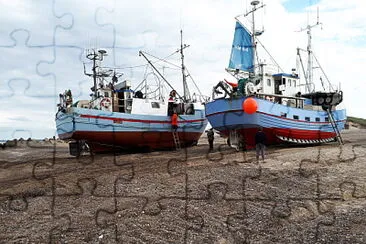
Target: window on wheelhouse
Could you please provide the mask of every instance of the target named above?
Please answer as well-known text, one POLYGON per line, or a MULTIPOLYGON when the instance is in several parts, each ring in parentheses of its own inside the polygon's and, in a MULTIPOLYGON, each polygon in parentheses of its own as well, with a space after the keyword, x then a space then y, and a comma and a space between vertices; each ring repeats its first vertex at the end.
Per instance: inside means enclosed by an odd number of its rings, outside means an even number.
POLYGON ((316 122, 320 122, 320 118, 318 117, 316 117, 315 120, 316 122))
POLYGON ((329 118, 327 117, 325 117, 325 122, 329 122, 329 118))
POLYGON ((310 121, 310 117, 305 117, 305 121, 310 121))
POLYGON ((293 86, 296 87, 296 80, 293 80, 293 86))
POLYGON ((160 108, 160 104, 157 102, 151 102, 152 109, 153 108, 160 108))
POLYGON ((105 92, 104 95, 104 97, 109 97, 109 93, 107 92, 105 92))
POLYGON ((267 79, 267 86, 271 86, 271 79, 267 79))
POLYGON ((291 79, 288 79, 288 86, 291 87, 291 83, 292 85, 291 80, 291 79))
POLYGON ((282 84, 285 85, 286 85, 286 78, 282 78, 282 84))
POLYGON ((297 115, 293 115, 293 119, 294 119, 298 120, 299 118, 299 116, 297 115))
POLYGON ((287 117, 287 113, 285 113, 281 112, 281 117, 287 117))

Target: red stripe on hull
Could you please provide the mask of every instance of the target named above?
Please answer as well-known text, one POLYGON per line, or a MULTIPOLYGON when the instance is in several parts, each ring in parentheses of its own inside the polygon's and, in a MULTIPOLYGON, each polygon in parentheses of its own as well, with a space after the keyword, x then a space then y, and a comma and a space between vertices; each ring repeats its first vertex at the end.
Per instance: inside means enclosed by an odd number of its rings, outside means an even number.
MULTIPOLYGON (((115 122, 113 123, 131 122, 146 123, 168 124, 172 123, 171 122, 170 120, 165 120, 167 121, 161 120, 150 120, 132 119, 123 118, 111 117, 102 116, 88 115, 80 115, 80 117, 85 118, 101 119, 106 120, 111 120, 115 122)), ((201 122, 206 120, 204 119, 196 119, 194 120, 179 120, 178 123, 186 123, 201 122)))
MULTIPOLYGON (((277 144, 283 142, 276 136, 282 136, 287 138, 305 140, 316 140, 334 138, 336 133, 328 132, 317 131, 307 130, 292 129, 274 128, 263 128, 267 138, 267 144, 277 144)), ((248 149, 254 148, 255 144, 255 135, 259 128, 246 128, 244 129, 237 130, 244 139, 248 149)), ((223 134, 228 137, 230 131, 222 131, 223 134)))
MULTIPOLYGON (((72 135, 72 139, 79 140, 86 140, 91 146, 93 151, 101 151, 110 150, 114 146, 123 149, 134 148, 147 147, 151 149, 156 149, 175 148, 172 132, 105 132, 99 132, 77 131, 72 135)), ((178 132, 179 137, 181 146, 190 146, 198 141, 202 133, 198 132, 178 132)))

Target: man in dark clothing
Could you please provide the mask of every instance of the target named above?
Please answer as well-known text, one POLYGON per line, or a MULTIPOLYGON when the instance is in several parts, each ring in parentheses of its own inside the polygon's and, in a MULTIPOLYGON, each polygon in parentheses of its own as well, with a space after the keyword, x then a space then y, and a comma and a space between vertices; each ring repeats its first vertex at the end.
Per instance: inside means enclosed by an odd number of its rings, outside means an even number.
POLYGON ((256 156, 257 162, 259 159, 259 154, 261 154, 262 158, 263 161, 264 159, 265 149, 266 137, 265 132, 264 134, 263 130, 261 126, 255 136, 256 150, 256 156))
POLYGON ((210 151, 213 150, 214 133, 213 128, 212 127, 211 129, 207 131, 207 135, 209 144, 209 147, 210 151))

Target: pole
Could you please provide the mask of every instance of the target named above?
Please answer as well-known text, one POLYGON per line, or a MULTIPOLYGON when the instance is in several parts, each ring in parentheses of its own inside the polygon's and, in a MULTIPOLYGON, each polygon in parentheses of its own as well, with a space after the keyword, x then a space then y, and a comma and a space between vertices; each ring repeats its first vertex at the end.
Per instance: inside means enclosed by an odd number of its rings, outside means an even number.
POLYGON ((255 75, 255 56, 256 52, 255 35, 255 18, 256 4, 258 4, 257 2, 253 1, 251 4, 253 5, 252 20, 253 22, 252 37, 253 52, 252 59, 253 71, 253 75, 255 75))
POLYGON ((308 64, 307 77, 308 77, 307 81, 307 85, 306 87, 308 92, 310 92, 310 88, 309 86, 312 82, 313 77, 312 72, 313 67, 312 62, 311 38, 311 28, 309 24, 307 28, 309 30, 307 31, 308 37, 308 44, 307 48, 308 56, 308 64))
POLYGON ((93 58, 93 70, 92 68, 93 74, 94 90, 94 97, 97 98, 97 84, 96 80, 97 76, 96 69, 96 60, 97 54, 96 56, 95 50, 92 51, 94 52, 93 55, 94 53, 93 58))
POLYGON ((180 30, 181 38, 181 46, 180 50, 181 58, 182 63, 181 64, 183 82, 184 100, 186 102, 191 100, 190 96, 190 92, 189 91, 186 79, 185 68, 184 62, 184 58, 183 49, 187 46, 183 46, 183 34, 182 30, 180 30))

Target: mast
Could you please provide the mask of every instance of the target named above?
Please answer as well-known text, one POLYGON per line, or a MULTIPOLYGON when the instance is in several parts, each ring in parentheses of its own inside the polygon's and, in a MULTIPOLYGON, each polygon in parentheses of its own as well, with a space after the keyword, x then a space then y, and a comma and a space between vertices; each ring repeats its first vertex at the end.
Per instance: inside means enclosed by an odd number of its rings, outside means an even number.
POLYGON ((258 7, 256 6, 260 4, 260 1, 256 0, 255 0, 251 2, 252 7, 253 6, 251 11, 247 12, 244 16, 245 17, 249 15, 250 14, 252 14, 252 23, 253 21, 252 28, 252 45, 253 53, 252 57, 253 71, 252 73, 255 75, 256 56, 256 46, 255 39, 256 34, 255 27, 255 14, 253 13, 259 9, 265 6, 263 3, 262 5, 258 7))
POLYGON ((308 42, 307 49, 308 57, 308 61, 307 74, 308 80, 307 78, 308 83, 306 87, 307 87, 308 91, 309 93, 310 91, 310 85, 313 81, 313 74, 312 69, 313 71, 312 53, 312 49, 311 40, 312 38, 311 33, 311 29, 310 25, 307 26, 308 42))
POLYGON ((108 56, 107 55, 105 50, 98 50, 98 52, 95 52, 97 51, 93 49, 92 53, 87 54, 86 56, 88 59, 93 61, 92 74, 86 73, 85 68, 85 63, 84 66, 84 74, 88 76, 92 76, 93 78, 93 88, 94 96, 96 99, 97 95, 97 77, 100 77, 104 74, 98 74, 97 70, 98 66, 97 65, 97 61, 103 61, 104 56, 108 56))
POLYGON ((184 58, 183 49, 184 49, 190 46, 189 45, 183 44, 183 34, 182 30, 180 30, 181 38, 181 47, 179 51, 180 51, 181 57, 181 66, 183 81, 184 100, 186 102, 191 100, 190 94, 187 83, 186 78, 186 69, 184 63, 184 58))
POLYGON ((312 41, 312 34, 311 32, 312 28, 322 24, 319 21, 319 10, 317 10, 317 21, 316 23, 312 25, 308 24, 306 28, 302 28, 300 31, 300 32, 306 30, 307 30, 308 40, 307 50, 306 51, 308 55, 308 60, 306 76, 305 78, 306 82, 306 88, 307 92, 311 92, 310 89, 311 84, 313 84, 313 60, 312 41))
POLYGON ((253 75, 255 75, 255 68, 256 52, 255 35, 255 15, 256 5, 260 4, 259 3, 259 1, 252 1, 251 4, 253 7, 252 20, 253 24, 252 35, 253 51, 253 58, 252 56, 253 60, 252 62, 253 64, 253 75))

